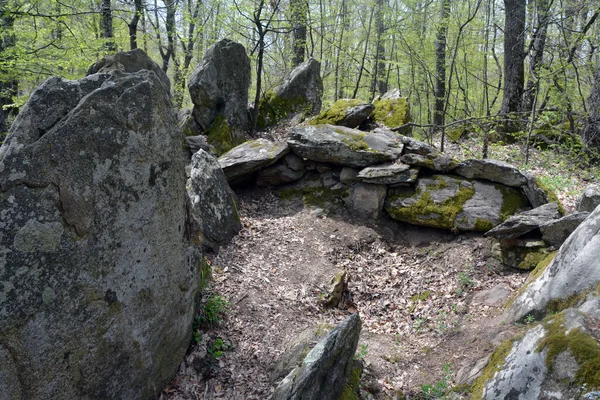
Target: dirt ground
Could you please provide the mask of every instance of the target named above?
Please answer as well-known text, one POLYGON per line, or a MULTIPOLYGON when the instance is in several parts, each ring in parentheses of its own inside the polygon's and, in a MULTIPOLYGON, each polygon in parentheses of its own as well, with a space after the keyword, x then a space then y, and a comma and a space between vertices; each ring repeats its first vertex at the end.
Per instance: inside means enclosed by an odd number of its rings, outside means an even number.
POLYGON ((276 363, 289 344, 305 330, 316 325, 333 326, 353 312, 359 312, 363 325, 356 357, 364 361, 363 396, 374 399, 395 399, 400 392, 408 398, 424 398, 422 385, 434 387, 452 386, 458 372, 469 368, 512 334, 518 328, 503 325, 500 318, 502 308, 482 304, 475 295, 502 284, 510 294, 522 285, 528 275, 503 268, 492 256, 490 240, 478 234, 455 234, 399 223, 393 220, 369 221, 356 220, 341 209, 334 213, 303 205, 300 201, 282 201, 265 188, 239 193, 243 230, 216 255, 209 256, 214 281, 203 295, 204 302, 214 293, 231 303, 220 323, 197 334, 175 380, 164 391, 161 399, 268 399, 278 383, 271 378, 276 363), (342 308, 326 309, 320 301, 333 276, 344 268, 349 278, 347 300, 342 308))

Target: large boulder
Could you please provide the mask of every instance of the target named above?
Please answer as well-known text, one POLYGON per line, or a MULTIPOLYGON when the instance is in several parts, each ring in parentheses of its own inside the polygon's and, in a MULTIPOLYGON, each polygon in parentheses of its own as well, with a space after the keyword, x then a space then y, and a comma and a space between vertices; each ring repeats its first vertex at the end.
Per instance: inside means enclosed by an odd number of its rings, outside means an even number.
POLYGON ((361 329, 361 322, 358 314, 352 314, 340 324, 311 350, 298 367, 288 374, 278 386, 270 400, 333 399, 338 399, 348 380, 361 329))
POLYGON ((486 231, 497 225, 509 216, 519 211, 527 209, 528 202, 521 193, 515 189, 498 184, 483 182, 445 175, 433 175, 429 177, 423 177, 418 180, 416 187, 400 187, 389 190, 385 205, 386 211, 395 219, 413 224, 453 230, 468 231, 486 231))
POLYGON ((600 248, 600 207, 598 207, 569 237, 563 244, 554 258, 543 271, 538 271, 537 278, 524 288, 511 305, 503 317, 508 321, 517 321, 529 314, 536 315, 545 315, 550 307, 553 311, 575 304, 584 297, 588 292, 596 290, 600 281, 600 257, 598 257, 598 248, 600 248))
POLYGON ((334 103, 331 107, 310 121, 311 125, 329 124, 334 125, 343 126, 351 128, 355 128, 368 119, 375 106, 371 103, 356 99, 340 99, 334 103))
POLYGON ((568 215, 559 219, 547 222, 540 226, 540 230, 542 235, 542 239, 548 244, 559 248, 564 242, 575 230, 589 215, 589 212, 576 212, 576 213, 568 215))
POLYGON ((512 216, 502 223, 489 231, 484 235, 500 239, 517 238, 530 232, 551 221, 559 219, 562 215, 559 213, 557 203, 549 203, 538 207, 512 216))
POLYGON ((475 382, 472 389, 473 398, 494 399, 595 399, 599 393, 590 391, 600 388, 600 345, 598 341, 598 327, 600 323, 600 298, 597 297, 588 301, 578 308, 570 308, 545 320, 542 324, 536 325, 527 331, 523 337, 510 340, 498 347, 480 376, 475 382))
POLYGON ((273 164, 289 152, 289 148, 287 144, 275 143, 263 138, 246 142, 234 148, 221 156, 218 160, 229 182, 234 182, 249 176, 261 169, 273 164))
POLYGON ((192 160, 191 176, 186 187, 191 206, 191 215, 197 227, 195 233, 199 236, 195 238, 206 249, 217 251, 220 246, 228 243, 241 229, 240 217, 237 210, 235 195, 229 186, 227 179, 217 160, 204 150, 200 150, 193 155, 192 160))
POLYGON ((527 184, 527 177, 515 167, 502 161, 487 159, 481 160, 475 159, 471 159, 460 163, 453 172, 470 179, 485 179, 494 182, 500 183, 507 186, 516 187, 520 187, 527 184))
POLYGON ((256 127, 262 129, 276 124, 281 121, 300 113, 306 116, 315 115, 319 113, 321 109, 323 90, 323 85, 320 73, 321 63, 313 58, 310 58, 290 72, 285 78, 283 83, 272 90, 267 92, 260 102, 259 105, 256 127))
POLYGON ((577 211, 582 212, 592 212, 600 203, 600 184, 589 184, 585 189, 583 194, 578 200, 577 207, 577 211))
POLYGON ((165 86, 170 94, 170 81, 165 72, 141 49, 135 49, 127 52, 119 52, 115 54, 107 55, 89 67, 86 75, 90 75, 98 73, 110 73, 113 71, 119 71, 127 73, 131 73, 143 70, 153 71, 165 86))
POLYGON ((221 115, 220 124, 227 123, 228 129, 245 131, 249 128, 248 100, 248 90, 251 79, 251 73, 250 60, 246 53, 244 46, 228 39, 223 39, 214 44, 206 53, 202 61, 195 69, 189 79, 188 88, 194 106, 193 114, 197 122, 204 131, 209 130, 217 117, 221 115))
MULTIPOLYGON (((406 124, 410 121, 410 117, 409 106, 407 98, 401 96, 399 89, 393 89, 373 101, 374 109, 371 115, 372 119, 390 128, 399 128, 406 124)), ((411 129, 405 129, 406 133, 411 129)))
POLYGON ((176 373, 190 341, 201 254, 190 247, 186 219, 184 161, 180 146, 183 141, 165 84, 154 71, 143 70, 133 73, 94 74, 78 81, 50 78, 34 91, 15 122, 0 152, 0 336, 0 398, 41 399, 88 399, 92 398, 137 399, 156 398, 176 373))
POLYGON ((353 167, 363 167, 395 160, 399 157, 402 151, 402 144, 390 138, 384 134, 372 132, 364 132, 353 129, 330 125, 295 127, 288 143, 293 152, 301 157, 320 162, 324 162, 353 167))

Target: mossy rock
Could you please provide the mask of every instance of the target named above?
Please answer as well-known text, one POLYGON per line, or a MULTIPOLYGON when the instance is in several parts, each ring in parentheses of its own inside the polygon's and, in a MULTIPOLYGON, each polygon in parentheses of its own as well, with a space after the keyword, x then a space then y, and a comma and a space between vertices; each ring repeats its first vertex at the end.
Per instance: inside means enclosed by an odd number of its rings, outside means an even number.
POLYGON ((373 102, 375 108, 370 117, 375 121, 383 124, 391 128, 398 128, 410 122, 409 105, 407 99, 402 97, 397 98, 382 98, 373 102))
POLYGON ((537 268, 538 264, 547 258, 550 253, 547 248, 545 242, 538 240, 529 240, 501 239, 501 258, 502 262, 505 266, 523 271, 531 271, 537 268))
POLYGON ((294 114, 301 113, 305 116, 309 114, 313 106, 311 103, 301 96, 289 98, 277 95, 276 91, 268 91, 259 102, 256 126, 257 129, 263 129, 277 124, 294 114))
POLYGON ((323 112, 309 122, 310 125, 314 125, 327 124, 345 126, 350 128, 354 128, 358 126, 369 117, 374 108, 373 104, 357 99, 340 99, 333 104, 329 109, 323 112))

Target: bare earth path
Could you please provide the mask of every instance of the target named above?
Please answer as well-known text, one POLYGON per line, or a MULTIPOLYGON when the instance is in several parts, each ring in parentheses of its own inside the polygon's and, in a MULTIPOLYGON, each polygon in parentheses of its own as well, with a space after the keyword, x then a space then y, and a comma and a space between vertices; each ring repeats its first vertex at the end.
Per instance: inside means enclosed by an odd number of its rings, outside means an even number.
POLYGON ((419 228, 386 220, 374 225, 357 220, 341 211, 328 215, 321 210, 303 206, 300 202, 284 202, 265 189, 240 194, 240 211, 244 228, 231 244, 209 259, 213 270, 213 282, 204 300, 212 293, 223 296, 232 306, 219 325, 203 332, 200 343, 192 345, 176 379, 163 393, 161 399, 268 399, 277 383, 270 380, 274 365, 289 343, 307 328, 318 324, 335 325, 352 312, 358 312, 364 322, 358 352, 365 362, 364 393, 375 399, 395 399, 399 390, 408 398, 422 398, 421 385, 443 382, 450 384, 458 371, 489 354, 491 349, 509 336, 516 329, 500 324, 501 309, 480 304, 474 298, 476 294, 500 284, 513 292, 522 285, 527 275, 504 269, 491 255, 491 241, 478 235, 455 235, 431 229, 419 228), (350 300, 344 309, 324 309, 319 303, 319 294, 324 291, 332 277, 341 269, 347 269, 350 300), (207 354, 207 350, 218 338, 222 339, 224 349, 217 361, 207 354))

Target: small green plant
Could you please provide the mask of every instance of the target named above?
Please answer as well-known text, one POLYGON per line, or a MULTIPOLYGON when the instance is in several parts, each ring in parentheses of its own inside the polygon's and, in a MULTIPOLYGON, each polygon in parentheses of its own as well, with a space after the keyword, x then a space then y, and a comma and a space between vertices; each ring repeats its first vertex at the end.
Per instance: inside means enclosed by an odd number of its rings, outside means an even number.
POLYGON ((362 344, 360 348, 356 353, 354 357, 355 360, 360 360, 364 358, 368 353, 367 345, 366 344, 362 344))
POLYGON ((195 328, 193 332, 193 339, 196 344, 200 344, 200 343, 202 339, 202 335, 200 331, 195 328))
POLYGON ((214 326, 220 322, 224 314, 229 308, 231 304, 220 296, 212 295, 205 304, 199 316, 197 317, 198 321, 198 326, 210 327, 214 326))
POLYGON ((450 382, 452 378, 452 372, 450 363, 444 363, 442 368, 444 375, 441 379, 432 384, 426 384, 421 386, 422 391, 425 399, 433 399, 442 397, 448 390, 450 382))
POLYGON ((413 329, 417 332, 425 328, 426 323, 426 319, 424 318, 416 318, 412 325, 413 329))
POLYGON ((458 274, 459 283, 461 288, 463 289, 467 289, 472 287, 476 284, 475 283, 472 279, 467 273, 463 271, 458 274))
POLYGON ((529 314, 525 317, 524 321, 526 324, 530 324, 534 322, 535 321, 535 317, 531 314, 529 314))
POLYGON ((210 356, 216 359, 220 358, 223 354, 223 350, 225 350, 225 345, 222 338, 219 337, 213 342, 209 345, 207 351, 210 356))

